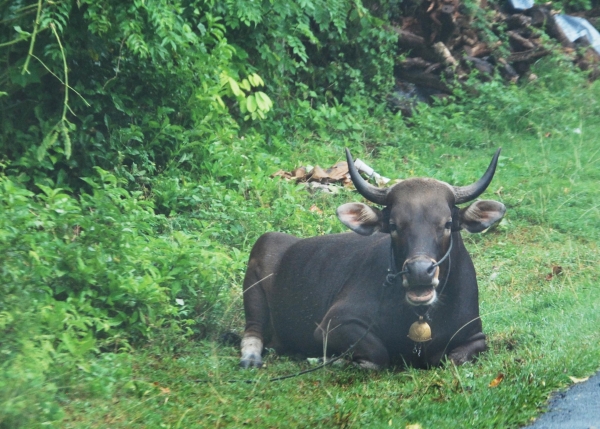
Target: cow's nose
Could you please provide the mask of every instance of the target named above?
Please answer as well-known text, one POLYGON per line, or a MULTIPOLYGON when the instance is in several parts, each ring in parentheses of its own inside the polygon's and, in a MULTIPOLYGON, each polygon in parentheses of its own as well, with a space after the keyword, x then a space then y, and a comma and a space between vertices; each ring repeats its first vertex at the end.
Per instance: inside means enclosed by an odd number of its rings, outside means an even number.
POLYGON ((405 286, 409 287, 418 286, 437 286, 437 268, 434 264, 434 260, 424 257, 417 257, 417 258, 406 261, 404 268, 407 272, 405 275, 405 286))

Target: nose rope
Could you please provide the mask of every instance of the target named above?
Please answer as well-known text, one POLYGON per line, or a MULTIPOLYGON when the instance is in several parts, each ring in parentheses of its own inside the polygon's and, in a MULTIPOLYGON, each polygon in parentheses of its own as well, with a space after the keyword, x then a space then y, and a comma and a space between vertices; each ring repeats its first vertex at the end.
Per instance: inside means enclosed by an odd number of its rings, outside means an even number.
POLYGON ((393 286, 395 283, 398 277, 409 272, 408 269, 401 271, 397 271, 394 254, 394 247, 392 242, 390 246, 390 263, 384 284, 384 286, 393 286))
MULTIPOLYGON (((460 209, 454 205, 452 208, 452 223, 450 235, 450 241, 448 250, 440 260, 432 264, 427 270, 429 274, 437 267, 441 265, 449 256, 453 246, 453 233, 461 230, 460 219, 460 209)), ((394 254, 393 241, 390 246, 390 263, 384 284, 386 286, 391 286, 394 284, 398 277, 409 272, 408 268, 402 271, 397 271, 394 254)))
MULTIPOLYGON (((397 269, 394 254, 394 248, 393 243, 390 246, 390 268, 388 268, 388 272, 384 285, 389 286, 395 284, 397 278, 404 274, 410 273, 409 272, 408 268, 401 271, 397 271, 397 269)), ((450 237, 450 241, 449 246, 447 251, 441 259, 427 268, 427 271, 430 272, 440 265, 448 258, 453 247, 453 242, 452 231, 450 237)))
POLYGON ((450 234, 450 240, 449 247, 447 251, 443 257, 437 262, 431 265, 427 270, 430 272, 444 262, 449 256, 453 246, 453 242, 452 231, 450 234))

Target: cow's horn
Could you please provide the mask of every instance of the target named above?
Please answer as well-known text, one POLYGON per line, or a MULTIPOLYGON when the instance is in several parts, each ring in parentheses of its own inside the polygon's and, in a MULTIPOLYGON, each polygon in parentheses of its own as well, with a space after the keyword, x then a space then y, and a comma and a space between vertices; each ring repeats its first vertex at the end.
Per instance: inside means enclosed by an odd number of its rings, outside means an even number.
POLYGON ((463 203, 473 200, 483 193, 491 182, 494 175, 501 148, 499 148, 496 152, 483 176, 476 182, 470 185, 461 187, 453 186, 453 190, 456 204, 463 203))
POLYGON ((353 183, 359 193, 368 200, 379 205, 386 205, 386 197, 388 192, 388 188, 379 188, 371 185, 363 179, 354 164, 350 151, 346 147, 346 154, 349 172, 353 183))

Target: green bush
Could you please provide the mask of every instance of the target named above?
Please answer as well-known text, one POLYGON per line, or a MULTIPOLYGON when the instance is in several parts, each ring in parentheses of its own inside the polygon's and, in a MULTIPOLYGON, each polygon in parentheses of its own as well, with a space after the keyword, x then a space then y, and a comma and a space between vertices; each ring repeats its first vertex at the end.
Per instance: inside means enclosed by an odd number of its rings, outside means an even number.
POLYGON ((244 1, 165 1, 124 3, 112 0, 39 2, 13 0, 0 5, 0 19, 11 24, 0 29, 0 57, 5 68, 0 77, 2 119, 0 153, 12 161, 9 167, 10 174, 21 174, 31 187, 48 177, 59 186, 77 190, 83 185, 77 178, 91 176, 96 166, 130 179, 156 174, 173 167, 188 168, 195 177, 206 172, 200 166, 212 163, 203 150, 206 144, 232 140, 240 126, 246 130, 256 120, 264 119, 271 109, 283 115, 302 100, 318 103, 340 102, 347 96, 387 91, 393 82, 394 44, 395 36, 359 2, 340 0, 266 2, 244 1))
MULTIPOLYGON (((3 176, 0 199, 4 214, 0 223, 2 253, 6 255, 2 263, 2 307, 14 295, 24 295, 42 302, 53 301, 53 308, 44 312, 51 332, 65 330, 67 336, 58 338, 67 346, 70 339, 82 340, 90 333, 97 338, 109 337, 121 329, 134 336, 147 337, 153 327, 163 325, 166 317, 175 318, 179 307, 174 299, 183 299, 188 306, 213 307, 230 276, 227 268, 231 261, 206 234, 178 231, 169 219, 155 214, 153 204, 140 192, 128 192, 114 175, 98 169, 100 180, 85 179, 93 190, 90 194, 82 193, 77 200, 66 190, 39 185, 44 193, 36 195, 3 176), (200 290, 204 296, 197 298, 200 290)), ((212 315, 205 315, 205 320, 216 320, 212 315)), ((95 347, 90 339, 90 349, 95 347)))
POLYGON ((0 265, 0 352, 2 359, 0 382, 0 423, 12 428, 26 409, 32 420, 56 417, 60 411, 53 398, 57 391, 57 381, 70 381, 74 365, 85 366, 90 354, 102 350, 122 350, 130 341, 151 337, 157 327, 169 330, 173 335, 205 335, 210 330, 214 331, 225 309, 231 276, 231 258, 206 236, 176 230, 168 219, 154 213, 153 204, 139 192, 129 193, 112 174, 98 169, 99 178, 85 179, 94 192, 76 197, 64 189, 39 185, 42 192, 36 195, 8 177, 0 175, 0 252, 4 255, 0 265))

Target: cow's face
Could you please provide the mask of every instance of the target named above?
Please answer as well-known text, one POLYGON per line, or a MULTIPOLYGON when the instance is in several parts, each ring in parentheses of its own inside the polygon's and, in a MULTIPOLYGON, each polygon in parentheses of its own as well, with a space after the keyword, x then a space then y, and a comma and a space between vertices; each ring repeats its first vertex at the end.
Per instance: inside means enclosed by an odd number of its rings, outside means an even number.
MULTIPOLYGON (((390 234, 394 251, 394 256, 398 269, 405 272, 401 281, 406 290, 406 301, 412 305, 429 305, 434 303, 437 297, 436 289, 440 283, 440 268, 435 264, 441 260, 449 249, 453 227, 464 229, 470 232, 481 232, 502 218, 505 212, 504 204, 493 201, 479 201, 459 210, 455 208, 457 203, 464 202, 466 198, 475 198, 471 188, 469 196, 461 192, 466 188, 456 188, 435 179, 414 178, 406 180, 384 190, 372 187, 359 176, 352 164, 350 170, 354 183, 361 194, 372 201, 386 206, 383 210, 376 209, 361 203, 350 203, 340 206, 337 211, 338 218, 352 230, 363 235, 369 235, 378 231, 390 234), (352 170, 362 182, 358 182, 352 170), (365 184, 370 187, 365 191, 365 184)), ((493 168, 484 188, 474 190, 477 195, 483 192, 491 180, 497 159, 498 152, 492 161, 493 168)))

